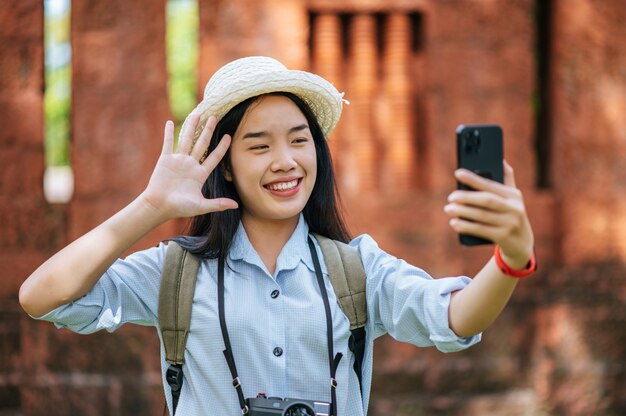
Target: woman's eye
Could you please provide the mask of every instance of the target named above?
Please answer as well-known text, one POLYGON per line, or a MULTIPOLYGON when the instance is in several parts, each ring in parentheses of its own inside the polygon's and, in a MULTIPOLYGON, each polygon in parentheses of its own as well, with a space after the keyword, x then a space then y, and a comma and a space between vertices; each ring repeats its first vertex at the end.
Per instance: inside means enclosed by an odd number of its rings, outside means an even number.
POLYGON ((256 145, 258 146, 254 146, 249 149, 251 150, 263 150, 268 148, 268 146, 266 145, 256 145))
POLYGON ((305 137, 301 137, 303 138, 298 138, 294 140, 294 143, 305 143, 309 141, 309 139, 305 137))

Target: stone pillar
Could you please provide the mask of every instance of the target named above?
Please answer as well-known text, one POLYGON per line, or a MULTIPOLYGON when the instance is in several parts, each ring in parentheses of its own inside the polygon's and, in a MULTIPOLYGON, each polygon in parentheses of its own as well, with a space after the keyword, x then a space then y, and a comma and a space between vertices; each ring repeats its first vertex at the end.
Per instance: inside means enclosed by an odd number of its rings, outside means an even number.
POLYGON ((199 0, 199 11, 200 15, 199 30, 200 45, 199 64, 199 94, 200 98, 208 80, 216 70, 229 61, 242 57, 252 55, 269 55, 272 45, 268 33, 270 29, 267 24, 267 17, 263 6, 263 2, 254 0, 223 1, 217 0, 199 0))
MULTIPOLYGON (((331 13, 322 13, 315 18, 314 25, 311 29, 313 38, 313 48, 312 71, 331 82, 341 92, 343 88, 342 84, 342 64, 343 60, 342 51, 341 23, 338 15, 331 13)), ((343 140, 341 132, 342 121, 340 122, 328 143, 332 153, 335 165, 341 171, 341 159, 343 155, 341 144, 343 140)))
POLYGON ((309 24, 309 16, 304 0, 265 0, 264 11, 260 16, 264 18, 259 32, 254 35, 268 46, 260 46, 259 54, 268 55, 277 59, 290 69, 309 70, 308 38, 309 33, 306 29, 309 24))
POLYGON ((531 101, 535 82, 533 2, 529 0, 509 1, 483 1, 462 0, 453 2, 436 2, 430 7, 425 26, 427 85, 426 97, 428 122, 427 131, 429 157, 432 161, 429 189, 438 192, 449 192, 454 185, 453 172, 456 166, 456 150, 455 129, 458 124, 481 123, 496 123, 502 125, 504 133, 505 158, 515 167, 517 183, 526 189, 532 188, 535 182, 534 129, 531 101))
POLYGON ((24 401, 21 393, 29 375, 23 365, 21 322, 29 319, 18 304, 18 291, 21 284, 46 256, 55 250, 62 233, 58 226, 62 221, 62 211, 51 208, 45 201, 42 187, 44 167, 43 80, 43 3, 39 0, 9 0, 0 7, 0 122, 0 237, 0 270, 4 271, 0 283, 0 388, 0 414, 21 414, 24 401))
MULTIPOLYGON (((164 42, 165 36, 165 1, 133 1, 115 0, 104 3, 84 0, 72 1, 73 94, 72 99, 72 161, 75 177, 75 196, 70 205, 69 231, 71 239, 78 237, 113 214, 137 196, 146 186, 161 149, 164 125, 170 114, 167 93, 167 79, 164 42)), ((168 225, 145 240, 144 247, 154 245, 154 241, 175 233, 175 227, 168 225)))
POLYGON ((221 66, 230 61, 244 56, 259 55, 269 56, 278 59, 290 69, 308 69, 307 39, 308 12, 302 0, 243 0, 235 1, 199 0, 200 21, 199 26, 200 51, 199 56, 199 98, 208 80, 221 66))
POLYGON ((313 72, 325 78, 335 85, 340 90, 342 83, 342 69, 341 65, 342 59, 342 48, 341 25, 340 19, 338 15, 333 13, 321 13, 315 18, 314 25, 312 29, 313 35, 313 59, 312 66, 313 72))
POLYGON ((384 90, 383 94, 385 107, 378 111, 383 117, 377 129, 385 149, 383 165, 381 169, 383 188, 395 192, 407 190, 416 182, 414 177, 416 154, 413 141, 415 128, 411 121, 415 116, 412 112, 411 100, 410 59, 411 37, 411 24, 409 16, 403 13, 392 13, 387 17, 383 53, 383 66, 384 90))
POLYGON ((373 107, 372 103, 375 98, 375 88, 378 78, 377 74, 376 21, 374 16, 369 14, 358 14, 353 17, 350 27, 350 75, 351 115, 345 138, 348 155, 343 178, 350 178, 347 187, 350 193, 359 190, 375 190, 378 185, 377 152, 372 120, 373 114, 373 107), (357 176, 351 178, 351 174, 357 176))
POLYGON ((572 4, 565 0, 555 0, 553 4, 553 31, 552 94, 553 100, 552 135, 553 141, 551 178, 562 204, 562 261, 571 266, 593 262, 626 260, 626 182, 624 174, 624 162, 626 158, 626 131, 623 118, 626 113, 626 56, 624 49, 626 9, 620 0, 609 0, 599 3, 589 0, 580 0, 572 4))
MULTIPOLYGON (((165 5, 163 1, 124 1, 94 2, 86 0, 73 0, 72 5, 73 82, 72 89, 72 163, 76 180, 74 197, 68 208, 69 237, 43 232, 62 222, 41 208, 28 214, 27 205, 16 210, 22 218, 11 222, 29 229, 21 234, 37 240, 39 245, 54 245, 56 250, 100 223, 136 197, 146 185, 161 148, 164 122, 170 117, 166 89, 165 50, 165 5)), ((22 382, 20 415, 37 415, 49 413, 90 415, 115 414, 162 414, 164 404, 159 365, 159 340, 153 328, 129 326, 114 334, 103 333, 81 336, 57 329, 52 324, 35 321, 23 315, 18 343, 21 353, 22 382)), ((25 61, 14 71, 25 79, 14 87, 14 95, 32 100, 22 118, 13 114, 11 124, 23 123, 23 127, 12 141, 28 138, 29 144, 23 147, 34 155, 29 159, 15 160, 19 167, 15 177, 27 179, 33 170, 39 178, 24 191, 14 190, 11 197, 14 202, 31 194, 37 201, 42 199, 41 180, 43 168, 41 113, 42 48, 41 33, 43 22, 40 1, 13 2, 21 9, 15 16, 27 16, 30 12, 27 3, 33 9, 31 18, 19 23, 13 30, 32 30, 38 40, 32 52, 13 54, 25 61), (32 76, 32 82, 24 82, 32 76)), ((149 237, 133 249, 155 244, 161 238, 175 233, 169 225, 149 237)), ((30 43, 20 39, 22 52, 30 51, 30 43)), ((31 266, 30 272, 48 256, 50 252, 31 266)), ((17 261, 20 269, 26 261, 21 259, 17 261)))
POLYGON ((44 251, 51 249, 58 240, 55 231, 46 225, 46 216, 52 214, 43 196, 43 174, 45 166, 44 152, 43 77, 43 4, 37 0, 12 0, 0 12, 0 52, 2 56, 0 62, 0 126, 0 170, 2 177, 0 181, 0 244, 3 248, 0 252, 0 269, 12 272, 0 281, 0 298, 11 298, 17 295, 19 286, 37 264, 44 251), (16 258, 22 258, 16 265, 16 258))

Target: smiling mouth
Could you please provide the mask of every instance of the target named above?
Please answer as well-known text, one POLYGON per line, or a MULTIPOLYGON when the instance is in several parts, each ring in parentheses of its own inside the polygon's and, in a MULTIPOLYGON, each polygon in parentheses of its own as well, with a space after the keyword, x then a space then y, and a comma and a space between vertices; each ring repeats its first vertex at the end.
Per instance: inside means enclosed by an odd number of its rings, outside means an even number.
POLYGON ((294 179, 294 180, 286 182, 282 182, 265 185, 266 188, 273 191, 286 191, 294 189, 298 184, 300 181, 300 179, 294 179))

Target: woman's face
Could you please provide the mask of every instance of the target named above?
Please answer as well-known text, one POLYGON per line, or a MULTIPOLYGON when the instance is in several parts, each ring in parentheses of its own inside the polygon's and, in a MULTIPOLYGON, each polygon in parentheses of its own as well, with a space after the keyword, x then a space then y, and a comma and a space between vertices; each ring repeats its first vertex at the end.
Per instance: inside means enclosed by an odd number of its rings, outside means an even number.
POLYGON ((296 105, 287 97, 275 95, 266 95, 251 104, 241 121, 233 138, 230 150, 231 169, 225 172, 226 179, 234 183, 242 203, 242 218, 244 222, 252 220, 271 221, 296 220, 308 201, 314 187, 317 173, 316 152, 314 141, 305 117, 296 105))

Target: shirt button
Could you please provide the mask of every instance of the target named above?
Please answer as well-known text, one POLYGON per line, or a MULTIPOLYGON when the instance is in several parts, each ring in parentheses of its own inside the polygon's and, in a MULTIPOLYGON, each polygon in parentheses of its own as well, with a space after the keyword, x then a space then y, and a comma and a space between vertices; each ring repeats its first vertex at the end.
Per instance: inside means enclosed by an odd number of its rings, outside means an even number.
POLYGON ((277 290, 273 290, 271 293, 271 298, 275 299, 276 298, 279 296, 280 292, 277 290))
POLYGON ((280 357, 283 353, 283 352, 282 348, 278 347, 276 347, 275 349, 274 347, 273 353, 276 357, 280 357))

